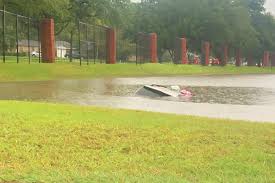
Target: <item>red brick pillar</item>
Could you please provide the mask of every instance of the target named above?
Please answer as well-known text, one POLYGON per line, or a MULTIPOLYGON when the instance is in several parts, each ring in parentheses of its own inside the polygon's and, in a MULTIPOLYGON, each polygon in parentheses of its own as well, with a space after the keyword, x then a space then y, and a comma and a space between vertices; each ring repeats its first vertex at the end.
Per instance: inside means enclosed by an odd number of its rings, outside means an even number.
POLYGON ((187 49, 187 40, 184 38, 182 38, 181 41, 181 54, 182 64, 188 64, 187 49))
POLYGON ((115 29, 111 28, 107 29, 107 37, 106 41, 107 47, 107 64, 116 64, 116 33, 115 29))
POLYGON ((40 27, 41 33, 40 31, 41 39, 41 43, 42 61, 44 63, 54 63, 55 61, 55 41, 54 24, 54 20, 52 19, 43 19, 41 23, 41 29, 40 27))
POLYGON ((158 59, 157 58, 157 34, 155 33, 151 33, 150 36, 150 55, 151 63, 157 63, 158 59))
POLYGON ((204 42, 202 47, 203 59, 202 57, 203 61, 202 59, 202 65, 207 66, 210 64, 210 43, 208 42, 204 42))
POLYGON ((225 45, 223 47, 223 59, 222 57, 223 61, 222 59, 222 65, 225 66, 227 65, 228 59, 228 47, 229 46, 225 45))
POLYGON ((269 66, 270 56, 269 52, 267 51, 264 52, 263 63, 263 67, 268 67, 269 66))
POLYGON ((236 61, 235 65, 238 67, 240 67, 242 63, 241 62, 241 51, 238 47, 238 49, 236 49, 236 61))

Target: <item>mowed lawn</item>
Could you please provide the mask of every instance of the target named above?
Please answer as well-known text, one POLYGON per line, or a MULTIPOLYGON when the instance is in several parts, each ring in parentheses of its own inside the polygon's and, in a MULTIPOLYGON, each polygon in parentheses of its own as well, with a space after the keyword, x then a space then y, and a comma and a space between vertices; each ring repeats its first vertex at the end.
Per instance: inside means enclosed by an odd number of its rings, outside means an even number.
POLYGON ((67 79, 96 78, 94 77, 113 77, 146 76, 162 76, 185 75, 204 75, 239 74, 265 74, 275 73, 275 69, 268 68, 248 67, 239 67, 231 66, 221 67, 217 66, 213 67, 205 67, 198 65, 185 65, 163 64, 145 64, 141 65, 131 64, 118 64, 114 65, 100 64, 91 64, 88 66, 83 63, 83 66, 79 66, 79 63, 62 62, 58 62, 54 64, 48 64, 30 63, 32 64, 22 63, 16 64, 14 60, 14 62, 9 62, 5 64, 0 63, 0 82, 15 81, 23 81, 44 80, 67 79))
POLYGON ((0 182, 117 182, 245 182, 275 182, 275 124, 246 122, 214 119, 143 112, 138 111, 116 110, 102 108, 74 106, 70 105, 50 104, 7 101, 0 101, 0 182))

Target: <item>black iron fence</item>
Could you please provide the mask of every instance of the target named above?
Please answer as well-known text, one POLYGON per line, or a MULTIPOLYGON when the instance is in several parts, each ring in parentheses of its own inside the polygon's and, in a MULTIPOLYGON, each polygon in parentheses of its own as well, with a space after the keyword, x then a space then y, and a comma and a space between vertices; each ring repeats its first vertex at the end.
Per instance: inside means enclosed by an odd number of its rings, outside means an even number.
POLYGON ((107 63, 107 33, 108 27, 98 25, 94 25, 79 21, 77 25, 69 26, 60 33, 56 35, 56 39, 55 43, 56 47, 56 57, 57 61, 61 61, 80 62, 80 66, 84 63, 88 65, 88 64, 93 63, 93 64, 98 63, 107 63))
POLYGON ((9 62, 29 62, 27 63, 36 62, 40 62, 41 60, 40 32, 40 26, 39 21, 32 18, 13 13, 6 11, 4 7, 3 10, 0 10, 0 32, 2 33, 0 37, 0 50, 1 48, 0 55, 4 63, 9 62))
POLYGON ((137 34, 136 43, 136 63, 138 64, 142 64, 151 62, 150 53, 150 34, 146 33, 143 33, 141 32, 137 34))
POLYGON ((96 25, 91 25, 83 22, 79 22, 79 47, 80 53, 79 51, 80 57, 80 61, 81 63, 84 59, 88 65, 92 59, 94 64, 95 63, 107 63, 107 33, 108 27, 96 25))
POLYGON ((136 63, 136 54, 137 48, 136 41, 134 38, 133 40, 131 39, 125 38, 127 37, 123 35, 125 34, 120 30, 117 30, 117 62, 120 63, 136 63))
MULTIPOLYGON (((0 55, 3 63, 10 62, 23 62, 30 63, 35 62, 40 63, 42 54, 41 52, 40 29, 40 21, 35 19, 6 11, 4 7, 0 12, 0 55)), ((56 33, 55 46, 56 61, 61 61, 80 62, 81 65, 83 62, 90 63, 106 63, 107 55, 107 32, 108 27, 97 25, 93 25, 82 22, 78 22, 78 25, 68 26, 59 33, 56 33)))
POLYGON ((172 59, 175 65, 176 64, 181 64, 182 62, 182 57, 183 55, 182 50, 183 52, 182 47, 182 42, 181 38, 178 38, 178 36, 175 40, 174 53, 173 51, 172 59))
POLYGON ((275 52, 271 52, 270 55, 270 64, 271 68, 275 67, 275 52))

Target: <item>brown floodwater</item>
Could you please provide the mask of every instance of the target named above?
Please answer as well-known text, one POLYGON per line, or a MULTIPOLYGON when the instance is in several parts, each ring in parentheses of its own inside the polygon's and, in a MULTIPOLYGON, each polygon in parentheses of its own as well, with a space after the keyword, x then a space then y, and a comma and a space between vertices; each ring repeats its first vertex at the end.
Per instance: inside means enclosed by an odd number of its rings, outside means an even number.
POLYGON ((58 103, 67 103, 83 105, 105 106, 109 107, 141 110, 159 112, 181 114, 195 115, 220 118, 224 118, 257 121, 275 122, 275 75, 250 75, 232 76, 228 75, 226 76, 205 76, 165 77, 124 78, 113 78, 82 80, 68 80, 48 81, 26 82, 20 82, 0 83, 0 100, 44 101, 58 103), (145 84, 156 84, 168 86, 177 85, 190 91, 194 94, 192 98, 179 98, 152 96, 142 96, 135 93, 145 84))

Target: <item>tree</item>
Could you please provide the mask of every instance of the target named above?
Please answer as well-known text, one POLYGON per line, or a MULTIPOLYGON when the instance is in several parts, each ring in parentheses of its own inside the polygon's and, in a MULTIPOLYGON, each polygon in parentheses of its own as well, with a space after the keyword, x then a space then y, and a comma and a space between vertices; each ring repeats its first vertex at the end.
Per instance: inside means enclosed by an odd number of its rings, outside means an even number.
POLYGON ((94 23, 102 25, 111 25, 113 26, 121 24, 122 17, 121 12, 125 12, 123 10, 127 8, 130 3, 130 0, 38 0, 0 0, 0 6, 5 5, 7 10, 23 15, 33 17, 37 19, 46 18, 54 18, 56 25, 56 33, 59 34, 69 26, 76 26, 76 24, 79 20, 84 21, 88 23, 94 23))
POLYGON ((241 4, 233 1, 223 0, 195 0, 191 1, 187 0, 147 0, 140 3, 138 12, 136 17, 137 21, 136 29, 140 31, 149 32, 157 32, 159 36, 160 57, 167 50, 171 53, 171 57, 173 57, 174 46, 176 37, 185 37, 189 39, 189 48, 195 52, 200 52, 201 46, 201 41, 211 41, 212 45, 220 46, 226 43, 236 47, 243 47, 245 50, 249 42, 254 43, 258 42, 254 38, 256 33, 250 22, 250 15, 248 9, 241 4))

